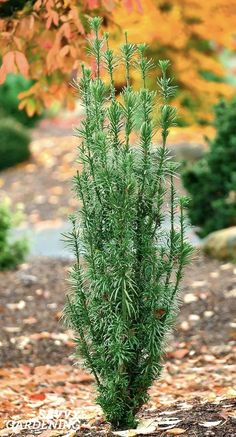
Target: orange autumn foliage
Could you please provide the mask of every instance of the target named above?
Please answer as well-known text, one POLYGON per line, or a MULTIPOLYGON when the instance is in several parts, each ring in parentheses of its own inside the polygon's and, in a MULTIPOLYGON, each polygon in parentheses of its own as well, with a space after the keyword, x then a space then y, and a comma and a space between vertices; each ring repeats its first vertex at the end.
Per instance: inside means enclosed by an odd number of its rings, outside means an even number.
MULTIPOLYGON (((179 93, 174 102, 177 107, 181 107, 180 113, 185 120, 190 122, 202 120, 207 121, 211 116, 211 108, 221 96, 228 97, 233 93, 232 87, 225 80, 225 69, 219 59, 219 55, 224 48, 235 52, 236 46, 235 29, 236 7, 235 0, 169 0, 164 1, 158 0, 142 0, 142 7, 143 11, 141 15, 136 7, 131 14, 127 14, 123 7, 119 6, 112 12, 121 29, 127 29, 130 40, 135 43, 146 41, 149 45, 149 53, 154 59, 166 58, 171 60, 175 80, 179 86, 179 93)), ((123 37, 117 29, 116 24, 112 24, 108 30, 113 34, 113 48, 119 45, 123 37)), ((149 82, 154 85, 155 73, 149 82)))
MULTIPOLYGON (((104 24, 114 37, 113 42, 114 49, 122 40, 123 29, 129 30, 130 40, 136 43, 145 41, 150 45, 149 52, 153 58, 169 58, 180 90, 174 103, 181 108, 181 113, 188 121, 207 118, 212 105, 221 96, 229 96, 232 91, 229 85, 224 82, 225 71, 218 58, 218 52, 224 48, 235 50, 234 30, 236 10, 235 0, 165 0, 86 0, 79 2, 75 0, 32 0, 27 2, 23 8, 6 17, 0 17, 0 48, 1 52, 0 83, 2 83, 9 72, 20 73, 27 77, 32 78, 35 82, 31 89, 21 94, 20 108, 25 108, 29 115, 42 111, 44 107, 49 107, 55 99, 60 100, 69 108, 73 107, 75 97, 69 85, 70 79, 76 75, 81 59, 85 59, 86 36, 88 31, 87 18, 98 13, 105 18, 104 24)), ((150 84, 154 85, 151 77, 150 84)), ((134 82, 138 80, 134 76, 134 82)))
MULTIPOLYGON (((20 109, 25 108, 28 114, 32 115, 36 112, 41 112, 45 107, 49 107, 55 99, 65 103, 69 108, 74 106, 74 96, 68 82, 76 73, 81 59, 85 57, 86 36, 88 31, 88 17, 100 13, 105 17, 107 22, 115 5, 115 0, 85 0, 78 2, 78 0, 30 0, 21 8, 17 6, 17 1, 5 0, 0 0, 0 51, 1 55, 0 84, 4 82, 8 73, 19 73, 28 78, 29 77, 35 81, 34 85, 26 92, 21 93, 20 109), (1 4, 8 2, 16 4, 15 8, 9 16, 1 13, 1 4)), ((140 10, 139 0, 122 0, 121 4, 128 12, 137 4, 140 10)))

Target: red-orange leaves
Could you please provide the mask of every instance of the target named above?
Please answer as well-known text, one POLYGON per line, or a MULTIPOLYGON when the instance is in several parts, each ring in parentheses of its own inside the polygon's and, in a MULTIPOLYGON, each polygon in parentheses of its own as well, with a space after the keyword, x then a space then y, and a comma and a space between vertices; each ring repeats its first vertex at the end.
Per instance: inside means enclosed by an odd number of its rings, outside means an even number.
POLYGON ((22 52, 18 51, 11 51, 6 53, 3 57, 2 61, 2 65, 0 69, 0 84, 2 84, 5 80, 7 74, 10 73, 19 73, 26 77, 28 77, 29 67, 29 65, 25 55, 22 52))

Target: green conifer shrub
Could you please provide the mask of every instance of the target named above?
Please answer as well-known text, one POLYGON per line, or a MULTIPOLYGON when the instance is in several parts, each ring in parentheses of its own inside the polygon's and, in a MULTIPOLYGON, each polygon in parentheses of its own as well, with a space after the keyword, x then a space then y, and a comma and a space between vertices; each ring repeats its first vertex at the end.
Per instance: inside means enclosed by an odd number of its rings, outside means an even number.
POLYGON ((18 107, 20 102, 18 96, 21 92, 26 91, 33 85, 34 81, 26 78, 19 74, 8 74, 5 81, 0 87, 0 119, 9 117, 13 118, 26 127, 33 128, 42 117, 43 115, 35 114, 31 117, 29 117, 25 109, 20 110, 18 107))
POLYGON ((100 18, 93 18, 90 24, 95 37, 89 40, 89 51, 96 59, 96 76, 92 75, 91 70, 82 66, 82 77, 76 85, 87 114, 75 132, 80 139, 79 158, 83 165, 83 170, 74 177, 75 193, 83 201, 78 220, 76 216, 71 216, 72 230, 64 238, 73 250, 76 260, 70 274, 71 292, 68 297, 64 313, 69 324, 74 330, 78 356, 82 357, 84 364, 94 375, 98 392, 97 401, 114 428, 122 429, 136 426, 136 414, 148 398, 148 390, 161 371, 166 337, 173 323, 177 309, 177 298, 184 267, 188 260, 192 248, 185 238, 185 225, 184 210, 186 198, 177 198, 174 186, 176 166, 169 158, 166 142, 170 127, 176 124, 176 110, 167 103, 176 90, 166 72, 170 61, 160 61, 161 76, 158 80, 159 96, 163 101, 160 107, 159 122, 162 144, 156 149, 152 147, 152 138, 156 128, 151 121, 155 105, 156 93, 146 88, 146 80, 149 70, 155 66, 145 56, 145 44, 136 46, 128 42, 127 35, 121 50, 121 55, 118 59, 109 47, 108 33, 103 37, 99 37, 100 18), (122 61, 125 67, 126 85, 122 92, 122 102, 116 101, 113 73, 122 61), (130 85, 130 70, 138 67, 143 80, 143 88, 135 92, 130 85), (137 147, 130 147, 130 136, 135 128, 135 120, 138 110, 142 117, 137 147), (107 68, 110 78, 108 89, 101 78, 101 66, 107 68), (170 220, 166 226, 165 218, 170 220))
POLYGON ((215 107, 215 117, 216 137, 211 141, 209 141, 209 150, 204 157, 195 164, 184 169, 182 175, 183 182, 186 189, 190 195, 189 216, 192 224, 200 227, 199 235, 203 237, 214 231, 236 225, 236 97, 230 102, 221 101, 215 107))
POLYGON ((27 130, 13 119, 9 118, 5 119, 0 119, 0 170, 10 167, 28 159, 30 156, 30 151, 29 147, 30 141, 30 137, 27 130))
POLYGON ((19 239, 11 243, 9 240, 11 228, 15 225, 21 220, 21 215, 19 210, 14 215, 11 211, 9 201, 2 201, 0 204, 0 270, 11 269, 16 267, 19 263, 23 262, 28 251, 28 241, 24 238, 19 239))

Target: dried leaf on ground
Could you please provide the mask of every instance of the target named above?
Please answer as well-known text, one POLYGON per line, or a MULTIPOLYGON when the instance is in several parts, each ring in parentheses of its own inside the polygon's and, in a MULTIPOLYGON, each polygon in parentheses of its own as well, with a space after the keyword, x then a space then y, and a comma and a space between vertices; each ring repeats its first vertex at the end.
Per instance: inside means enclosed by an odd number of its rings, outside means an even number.
POLYGON ((175 435, 180 435, 186 433, 187 430, 182 428, 174 428, 170 430, 169 429, 168 434, 175 435))
POLYGON ((220 420, 216 421, 211 421, 199 423, 199 425, 205 427, 209 428, 217 426, 221 424, 223 422, 220 420))

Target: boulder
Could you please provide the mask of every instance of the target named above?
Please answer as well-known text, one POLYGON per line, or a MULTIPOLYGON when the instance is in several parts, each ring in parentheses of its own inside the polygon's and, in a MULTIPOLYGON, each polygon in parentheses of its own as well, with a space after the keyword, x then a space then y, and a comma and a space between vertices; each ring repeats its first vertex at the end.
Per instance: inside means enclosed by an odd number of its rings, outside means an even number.
POLYGON ((207 151, 207 147, 205 144, 185 142, 181 142, 179 143, 173 144, 169 146, 170 150, 170 152, 173 158, 179 161, 186 161, 190 163, 196 162, 197 160, 201 159, 206 152, 207 151))
POLYGON ((203 250, 208 254, 213 257, 224 260, 230 259, 236 260, 236 226, 213 232, 207 236, 203 244, 203 250))

